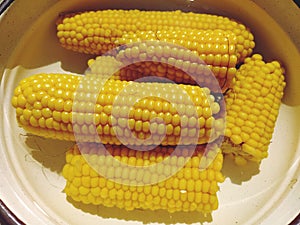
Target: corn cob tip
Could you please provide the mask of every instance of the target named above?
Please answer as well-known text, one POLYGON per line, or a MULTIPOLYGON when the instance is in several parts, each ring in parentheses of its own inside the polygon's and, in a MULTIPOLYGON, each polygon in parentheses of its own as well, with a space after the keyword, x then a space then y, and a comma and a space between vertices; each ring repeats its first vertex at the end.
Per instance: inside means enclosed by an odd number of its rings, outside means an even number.
POLYGON ((79 13, 73 12, 60 12, 57 17, 55 25, 56 23, 57 27, 58 25, 62 24, 65 18, 70 18, 78 14, 79 13))

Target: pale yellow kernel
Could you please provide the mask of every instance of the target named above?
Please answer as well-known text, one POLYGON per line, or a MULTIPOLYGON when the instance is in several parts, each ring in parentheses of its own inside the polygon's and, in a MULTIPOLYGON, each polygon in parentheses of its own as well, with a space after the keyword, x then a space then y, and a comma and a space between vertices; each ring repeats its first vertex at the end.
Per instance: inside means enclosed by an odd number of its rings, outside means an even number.
POLYGON ((143 122, 139 120, 135 122, 135 126, 134 127, 135 131, 136 131, 138 132, 142 130, 142 126, 143 122))
POLYGON ((174 116, 173 114, 172 121, 173 126, 178 126, 180 123, 180 116, 177 114, 175 114, 174 116))
POLYGON ((35 93, 31 93, 27 98, 28 103, 32 105, 36 102, 36 97, 35 93))
POLYGON ((77 195, 81 194, 78 188, 71 184, 69 188, 69 192, 71 196, 79 196, 77 195))
POLYGON ((207 179, 207 173, 204 169, 204 171, 201 171, 200 174, 200 179, 203 180, 207 179))
POLYGON ((260 158, 261 158, 261 153, 257 150, 251 146, 245 143, 242 147, 242 150, 247 153, 255 157, 260 158))
POLYGON ((208 180, 210 181, 214 181, 215 179, 215 172, 213 170, 209 170, 208 173, 208 180))
POLYGON ((188 181, 184 178, 185 179, 180 179, 179 182, 179 189, 184 190, 186 190, 187 182, 188 181))
POLYGON ((143 110, 139 108, 137 109, 135 109, 134 112, 134 119, 137 120, 141 120, 142 118, 143 110))
POLYGON ((108 124, 108 118, 107 113, 106 115, 103 111, 100 115, 100 123, 105 126, 106 125, 108 124))
POLYGON ((202 110, 203 116, 206 120, 207 119, 212 116, 212 112, 211 108, 207 107, 203 108, 203 112, 202 110))
POLYGON ((39 119, 38 122, 38 123, 41 128, 46 128, 46 123, 45 125, 46 122, 45 117, 44 119, 43 117, 39 119))
POLYGON ((233 143, 233 144, 238 145, 242 143, 242 138, 238 135, 232 135, 230 139, 233 143))
POLYGON ((258 134, 253 132, 250 136, 252 138, 254 138, 252 139, 259 142, 261 138, 258 134))
POLYGON ((61 113, 61 120, 65 123, 71 122, 71 118, 69 113, 64 111, 61 113))
POLYGON ((187 105, 186 108, 186 114, 189 118, 190 117, 196 114, 196 110, 195 106, 189 105, 187 105))
POLYGON ((184 171, 184 177, 188 180, 192 177, 192 173, 191 168, 185 168, 184 171))
POLYGON ((203 193, 202 198, 202 202, 205 204, 209 202, 210 196, 208 193, 203 193))
POLYGON ((158 128, 158 124, 156 122, 152 122, 150 125, 150 132, 152 133, 156 133, 158 128))
POLYGON ((232 128, 232 134, 236 135, 240 135, 241 134, 241 130, 240 127, 236 126, 232 128))
POLYGON ((162 112, 163 110, 163 102, 161 101, 156 101, 154 105, 154 108, 156 112, 162 112))
POLYGON ((189 117, 188 123, 188 127, 190 127, 190 128, 198 126, 198 123, 196 118, 195 117, 191 117, 190 119, 189 117))
POLYGON ((195 181, 195 190, 196 192, 200 192, 202 189, 202 181, 198 179, 198 180, 195 181))
POLYGON ((64 107, 64 111, 71 112, 72 111, 73 103, 71 100, 67 100, 66 102, 65 100, 64 107))
POLYGON ((126 192, 125 190, 124 197, 126 200, 130 200, 132 195, 131 191, 127 190, 126 192))
POLYGON ((241 135, 242 141, 245 142, 250 138, 250 135, 244 132, 242 132, 241 135))
POLYGON ((46 126, 47 128, 52 129, 53 127, 53 118, 49 118, 47 119, 46 120, 46 126))
POLYGON ((64 108, 64 103, 63 99, 58 99, 55 101, 55 105, 54 106, 55 110, 60 111, 62 111, 64 108))
POLYGON ((258 142, 254 139, 249 139, 247 142, 248 145, 253 147, 256 148, 258 147, 258 142))
POLYGON ((220 105, 216 102, 213 102, 211 105, 212 113, 215 114, 219 113, 221 108, 220 109, 220 105))
POLYGON ((204 180, 202 183, 202 191, 205 192, 209 192, 210 186, 210 182, 208 180, 204 180))
POLYGON ((99 178, 97 177, 92 177, 91 180, 91 187, 97 187, 99 183, 99 178))
POLYGON ((72 180, 72 184, 76 187, 80 187, 82 184, 80 177, 74 177, 74 175, 75 174, 70 174, 75 172, 72 172, 71 168, 74 169, 72 168, 74 167, 70 167, 70 171, 68 171, 67 179, 71 179, 73 176, 74 178, 72 180))
POLYGON ((163 116, 163 117, 165 124, 169 124, 172 123, 172 114, 168 112, 166 113, 161 112, 161 113, 163 116))
POLYGON ((213 119, 215 118, 212 117, 208 118, 205 122, 205 127, 208 128, 212 128, 214 125, 215 120, 213 119))
POLYGON ((181 125, 180 123, 181 127, 185 128, 183 127, 188 127, 189 118, 185 115, 184 114, 181 118, 181 125))
POLYGON ((200 128, 205 126, 206 121, 204 117, 203 118, 202 116, 198 118, 198 123, 200 128))
POLYGON ((199 137, 203 137, 206 133, 206 128, 202 128, 200 129, 198 135, 199 133, 199 137))
POLYGON ((150 120, 149 119, 150 115, 150 111, 148 109, 144 109, 146 110, 143 110, 142 114, 142 118, 140 118, 144 121, 150 120))
POLYGON ((170 135, 173 134, 173 126, 170 124, 168 124, 165 128, 166 135, 170 135))
POLYGON ((55 121, 60 122, 62 120, 62 116, 61 112, 57 111, 53 111, 53 116, 54 120, 57 120, 55 121))
POLYGON ((22 108, 24 108, 27 102, 24 96, 23 95, 19 95, 17 99, 17 105, 22 108))
POLYGON ((195 183, 193 179, 189 179, 187 182, 187 191, 194 191, 195 187, 195 183))
POLYGON ((249 129, 245 130, 245 128, 244 127, 252 128, 254 128, 256 126, 255 123, 249 120, 245 121, 245 123, 243 127, 244 132, 245 131, 250 134, 250 132, 253 130, 249 129))
POLYGON ((80 195, 86 196, 84 195, 86 195, 91 191, 87 188, 83 186, 81 186, 78 188, 80 195))
POLYGON ((84 176, 81 178, 81 182, 84 187, 89 188, 90 188, 91 184, 90 186, 90 177, 88 176, 84 176))
POLYGON ((235 118, 235 124, 239 127, 243 126, 244 124, 244 120, 240 118, 235 118))
POLYGON ((85 121, 85 114, 83 113, 74 113, 72 114, 73 118, 73 122, 74 124, 83 125, 85 121))
POLYGON ((38 121, 35 117, 31 116, 29 120, 30 125, 34 127, 38 127, 39 126, 39 122, 38 121))
POLYGON ((100 189, 100 194, 101 198, 105 199, 106 198, 108 197, 108 189, 105 187, 104 187, 100 189))
POLYGON ((32 115, 32 111, 28 109, 24 109, 23 112, 23 117, 25 120, 29 120, 32 115))

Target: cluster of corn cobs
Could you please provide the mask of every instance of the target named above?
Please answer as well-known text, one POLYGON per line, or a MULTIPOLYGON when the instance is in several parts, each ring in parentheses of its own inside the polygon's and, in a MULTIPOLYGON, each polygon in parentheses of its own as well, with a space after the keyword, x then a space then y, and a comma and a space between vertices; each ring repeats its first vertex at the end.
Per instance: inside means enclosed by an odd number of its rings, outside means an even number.
POLYGON ((197 211, 208 213, 218 208, 218 183, 224 180, 222 173, 223 155, 231 155, 237 164, 244 164, 248 161, 260 162, 267 154, 285 85, 283 69, 277 61, 266 63, 260 55, 252 53, 255 44, 253 35, 244 25, 225 17, 176 11, 167 12, 128 10, 104 10, 100 11, 65 15, 60 18, 57 25, 57 36, 62 46, 68 49, 98 56, 88 62, 90 68, 85 76, 78 76, 70 74, 37 74, 22 80, 15 90, 12 103, 15 108, 18 122, 27 132, 44 137, 78 142, 66 154, 66 164, 63 170, 63 175, 67 181, 65 191, 73 200, 96 205, 114 206, 128 210, 139 209, 164 209, 170 212, 183 211, 197 211), (165 79, 156 80, 152 76, 165 79))

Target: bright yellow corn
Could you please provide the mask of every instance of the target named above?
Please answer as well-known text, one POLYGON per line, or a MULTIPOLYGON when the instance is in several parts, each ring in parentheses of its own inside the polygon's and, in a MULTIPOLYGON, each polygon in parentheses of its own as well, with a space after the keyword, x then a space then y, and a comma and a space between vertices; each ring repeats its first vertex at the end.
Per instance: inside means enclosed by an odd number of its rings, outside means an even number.
MULTIPOLYGON (((211 51, 207 50, 206 53, 201 53, 187 49, 165 42, 152 40, 145 42, 135 42, 131 45, 123 46, 115 55, 116 60, 114 68, 121 65, 128 65, 119 72, 117 77, 123 80, 135 80, 147 76, 154 76, 166 78, 177 83, 192 84, 198 84, 209 88, 214 91, 222 89, 223 92, 232 86, 232 82, 236 72, 237 58, 235 54, 235 44, 228 48, 227 41, 221 42, 222 36, 218 31, 213 32, 221 36, 214 35, 218 41, 211 39, 209 45, 214 46, 211 51)), ((89 65, 92 73, 99 74, 103 74, 103 67, 107 68, 106 62, 110 64, 113 62, 110 56, 101 56, 89 61, 89 65)), ((203 37, 199 31, 199 39, 204 38, 210 39, 211 32, 204 32, 203 37)), ((201 48, 201 43, 198 47, 201 48)))
POLYGON ((214 140, 220 136, 224 128, 223 119, 220 115, 223 111, 218 101, 212 94, 208 88, 200 88, 199 86, 181 85, 166 83, 143 83, 114 80, 108 80, 104 85, 104 79, 97 75, 93 76, 79 76, 63 74, 37 74, 23 79, 15 90, 11 105, 15 106, 18 123, 28 132, 40 136, 64 140, 75 140, 74 135, 82 141, 87 142, 101 142, 105 144, 121 144, 120 138, 123 144, 142 145, 159 144, 166 145, 189 144, 202 144, 214 140))
POLYGON ((252 161, 259 162, 268 155, 268 147, 271 141, 272 136, 276 120, 278 115, 284 88, 286 84, 284 80, 284 70, 276 60, 270 63, 264 63, 261 55, 255 54, 251 58, 247 58, 242 66, 238 69, 236 77, 236 82, 232 90, 225 96, 226 110, 227 110, 226 121, 225 141, 222 146, 223 153, 234 156, 236 164, 244 164, 248 161, 252 161))
POLYGON ((205 146, 197 146, 195 152, 191 156, 187 156, 189 151, 194 150, 187 146, 183 147, 178 154, 173 154, 175 147, 157 147, 150 151, 138 151, 129 149, 124 146, 108 145, 104 146, 106 150, 105 152, 101 145, 93 143, 85 143, 80 145, 76 145, 66 153, 66 164, 63 169, 63 175, 67 182, 64 190, 66 194, 74 200, 85 204, 102 205, 109 207, 118 207, 126 210, 141 209, 155 210, 162 209, 170 212, 183 211, 197 211, 205 213, 209 213, 218 208, 218 204, 217 193, 219 189, 219 183, 225 181, 221 172, 223 161, 223 157, 219 149, 216 144, 210 145, 204 155, 205 146))
MULTIPOLYGON (((150 11, 128 10, 103 10, 99 11, 93 11, 74 14, 67 14, 59 18, 57 29, 57 36, 62 46, 68 49, 90 54, 103 54, 112 49, 118 46, 117 42, 124 39, 123 34, 134 33, 145 31, 150 31, 154 32, 161 31, 179 31, 191 29, 198 30, 217 30, 232 31, 236 36, 237 43, 236 48, 237 55, 240 62, 246 57, 250 55, 255 44, 253 35, 244 25, 226 17, 214 15, 193 13, 191 12, 187 13, 179 11, 150 11)), ((189 41, 193 47, 193 36, 185 37, 186 46, 190 46, 189 41)))
POLYGON ((117 80, 134 81, 138 81, 135 79, 143 78, 141 77, 147 76, 142 74, 137 70, 130 68, 123 63, 117 60, 116 60, 115 56, 105 55, 101 56, 98 56, 94 59, 90 59, 88 62, 88 70, 86 71, 86 75, 97 75, 111 79, 117 80))

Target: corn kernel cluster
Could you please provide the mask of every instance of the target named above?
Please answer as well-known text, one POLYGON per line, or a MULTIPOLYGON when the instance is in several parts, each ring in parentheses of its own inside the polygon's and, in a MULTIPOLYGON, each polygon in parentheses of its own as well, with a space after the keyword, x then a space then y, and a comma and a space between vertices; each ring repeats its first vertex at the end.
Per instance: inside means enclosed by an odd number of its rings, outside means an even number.
MULTIPOLYGON (((195 51, 192 52, 188 49, 182 48, 176 45, 170 45, 169 42, 164 42, 152 40, 145 42, 138 42, 137 44, 127 45, 125 48, 118 51, 115 57, 115 65, 111 66, 115 69, 122 68, 113 77, 125 80, 135 80, 147 76, 163 77, 175 82, 185 84, 196 84, 207 87, 213 91, 219 91, 220 87, 224 91, 228 89, 231 85, 236 72, 237 57, 233 53, 236 47, 232 46, 232 55, 227 53, 227 45, 222 46, 219 42, 214 45, 217 50, 224 47, 226 49, 223 55, 221 55, 219 50, 215 56, 213 51, 200 55, 195 51)), ((108 68, 103 64, 108 63, 110 65, 114 64, 113 58, 106 56, 101 56, 89 61, 89 65, 92 73, 103 75, 103 68, 108 68)), ((209 38, 211 33, 209 33, 204 36, 209 38)))
MULTIPOLYGON (((102 10, 98 11, 92 11, 74 14, 66 14, 58 21, 57 30, 57 36, 62 46, 68 49, 85 53, 98 55, 103 54, 112 49, 118 46, 119 41, 124 41, 123 34, 134 33, 142 31, 151 31, 155 32, 159 31, 180 30, 180 31, 189 29, 194 30, 217 30, 232 31, 236 36, 236 48, 237 56, 241 61, 252 53, 255 44, 253 36, 245 26, 226 17, 206 14, 193 13, 191 12, 187 13, 179 11, 151 11, 129 10, 102 10)), ((192 42, 198 37, 193 35, 187 38, 186 42, 192 42)))
POLYGON ((223 144, 222 148, 224 153, 233 155, 237 164, 245 164, 247 160, 259 162, 268 155, 267 151, 271 140, 275 124, 279 111, 285 85, 284 78, 284 71, 280 64, 276 61, 268 63, 264 62, 261 55, 255 54, 251 58, 247 58, 238 71, 236 77, 236 82, 233 88, 225 97, 227 111, 225 136, 227 139, 223 144))
POLYGON ((170 212, 183 211, 197 211, 205 213, 209 213, 218 208, 218 200, 216 194, 219 188, 218 183, 223 182, 224 178, 220 171, 222 167, 223 157, 217 145, 213 145, 208 147, 207 155, 203 156, 206 146, 198 146, 183 168, 178 169, 178 165, 184 159, 186 151, 191 151, 187 145, 179 154, 173 155, 174 147, 157 147, 150 151, 136 151, 122 146, 105 146, 107 152, 103 153, 100 149, 99 144, 90 143, 86 143, 79 146, 76 145, 66 153, 66 164, 63 169, 63 175, 67 181, 65 192, 75 200, 87 204, 104 205, 110 207, 114 206, 128 210, 132 210, 137 208, 154 210, 159 209, 164 209, 170 212), (159 166, 152 170, 137 170, 142 166, 146 167, 160 162, 159 166), (129 166, 124 168, 115 166, 110 157, 115 159, 129 166), (174 175, 166 179, 163 174, 173 169, 176 171, 174 175), (166 164, 160 163, 164 160, 171 156, 170 163, 166 164), (114 180, 107 179, 107 177, 114 177, 114 180), (128 185, 123 183, 127 181, 128 185))
POLYGON ((126 64, 121 62, 116 59, 116 56, 106 55, 101 55, 103 56, 98 56, 89 60, 88 61, 88 69, 86 72, 87 75, 93 75, 97 74, 100 76, 105 77, 109 79, 119 80, 132 81, 139 81, 139 79, 145 77, 146 75, 141 73, 137 70, 129 68, 131 65, 127 66, 126 64))
POLYGON ((143 209, 155 210, 163 209, 173 213, 178 211, 210 213, 218 207, 217 193, 219 189, 218 183, 225 181, 221 171, 223 164, 223 154, 232 156, 238 165, 242 165, 249 161, 259 162, 267 156, 285 85, 284 70, 276 60, 267 64, 259 54, 250 56, 255 45, 253 36, 246 26, 226 17, 177 11, 104 10, 63 15, 57 22, 57 36, 62 46, 73 51, 99 55, 94 59, 89 60, 86 76, 80 76, 69 74, 37 74, 23 79, 15 89, 12 99, 12 104, 16 111, 17 122, 28 132, 42 137, 78 142, 66 153, 66 163, 61 174, 66 180, 65 193, 75 201, 90 204, 121 208, 126 210, 143 209), (226 105, 226 118, 223 100, 223 94, 217 91, 220 86, 223 91, 226 105), (159 82, 155 79, 147 79, 147 75, 166 79, 159 82), (219 87, 215 89, 215 78, 219 87), (237 70, 237 63, 242 65, 237 70))
POLYGON ((63 140, 75 140, 74 133, 77 141, 92 142, 101 142, 105 144, 121 144, 119 139, 122 138, 123 144, 140 145, 160 144, 165 145, 188 144, 203 144, 215 140, 222 134, 224 127, 224 119, 218 116, 222 109, 208 88, 201 88, 197 86, 183 85, 178 85, 170 83, 140 83, 115 80, 104 80, 99 75, 85 77, 66 74, 37 74, 21 81, 20 85, 16 88, 12 100, 12 104, 16 109, 17 119, 24 129, 31 133, 45 137, 63 140), (145 96, 141 100, 139 96, 145 96), (104 86, 99 86, 102 82, 104 86))

